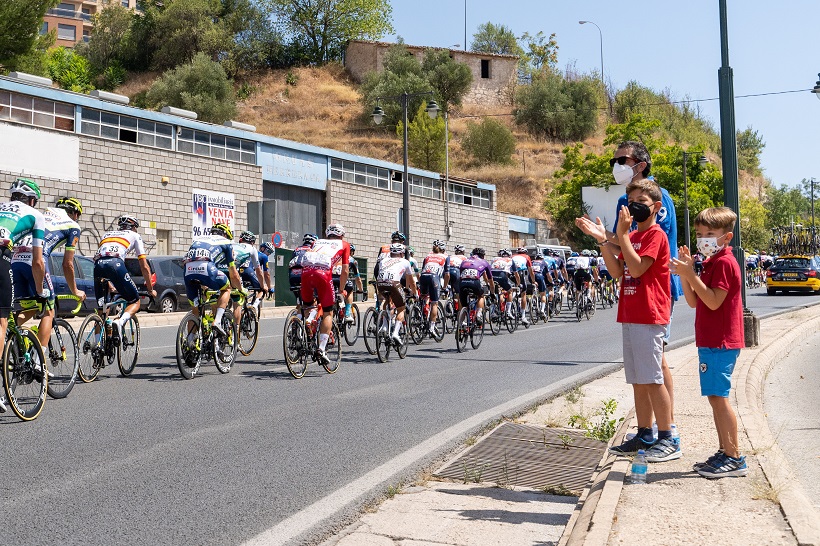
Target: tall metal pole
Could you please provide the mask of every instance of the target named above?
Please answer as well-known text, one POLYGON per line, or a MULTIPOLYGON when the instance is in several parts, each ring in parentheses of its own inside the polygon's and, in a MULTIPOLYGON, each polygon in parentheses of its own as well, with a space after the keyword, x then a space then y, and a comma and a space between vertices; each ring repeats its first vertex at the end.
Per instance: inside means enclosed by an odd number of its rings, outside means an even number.
POLYGON ((409 257, 410 235, 410 222, 409 199, 410 193, 409 188, 408 165, 408 114, 409 94, 405 91, 401 96, 401 102, 403 110, 403 187, 402 191, 403 213, 403 228, 407 239, 406 244, 407 244, 406 257, 409 257))
POLYGON ((683 173, 685 210, 685 245, 689 248, 691 244, 690 227, 690 219, 688 195, 687 168, 687 159, 688 153, 684 151, 683 154, 683 173))
MULTIPOLYGON (((722 64, 718 72, 719 78, 719 92, 722 160, 724 189, 724 204, 739 216, 738 168, 733 86, 733 71, 729 65, 728 44, 728 28, 727 21, 726 0, 719 0, 720 31, 721 43, 721 56, 722 64)), ((740 222, 736 222, 734 230, 733 243, 733 252, 740 267, 741 279, 745 279, 745 260, 742 245, 740 229, 740 222)), ((745 283, 741 283, 741 293, 744 310, 747 306, 745 283)))
POLYGON ((469 50, 467 40, 467 0, 465 0, 464 5, 464 51, 468 51, 469 50))
POLYGON ((445 110, 444 114, 445 124, 445 182, 442 194, 444 202, 445 232, 448 239, 450 238, 449 209, 449 205, 447 192, 449 188, 449 140, 448 117, 448 106, 445 102, 445 110))
POLYGON ((811 177, 811 210, 812 226, 811 230, 812 236, 812 256, 816 255, 815 230, 815 225, 814 202, 814 188, 815 178, 811 177))

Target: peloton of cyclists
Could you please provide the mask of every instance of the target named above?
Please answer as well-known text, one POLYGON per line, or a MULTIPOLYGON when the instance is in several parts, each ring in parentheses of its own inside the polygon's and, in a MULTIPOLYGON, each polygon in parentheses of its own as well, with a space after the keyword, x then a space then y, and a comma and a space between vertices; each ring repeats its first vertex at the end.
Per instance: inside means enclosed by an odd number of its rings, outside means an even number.
POLYGON ((534 291, 535 276, 532 266, 531 259, 528 254, 527 249, 523 247, 519 247, 511 258, 513 269, 517 272, 520 290, 521 314, 521 322, 526 325, 529 324, 527 313, 527 296, 531 296, 534 291))
MULTIPOLYGON (((509 280, 513 277, 516 285, 520 284, 518 271, 513 269, 513 264, 511 254, 511 250, 505 248, 498 251, 498 255, 491 263, 491 273, 494 282, 494 286, 498 286, 504 291, 508 292, 513 288, 509 280)), ((499 295, 500 306, 505 300, 505 293, 503 292, 499 295)))
POLYGON ((449 285, 450 256, 445 255, 446 243, 438 239, 433 241, 432 246, 432 252, 425 257, 422 264, 421 273, 419 281, 419 290, 421 295, 429 295, 430 299, 430 318, 429 329, 431 334, 436 338, 435 326, 438 316, 438 303, 440 295, 440 289, 449 285))
POLYGON ((404 320, 406 304, 401 281, 405 281, 411 294, 417 294, 416 285, 410 261, 405 258, 406 247, 401 243, 392 243, 390 247, 390 255, 382 260, 377 279, 377 288, 381 298, 385 301, 385 305, 392 303, 396 310, 396 319, 393 331, 390 335, 394 342, 403 346, 403 340, 400 331, 404 320))

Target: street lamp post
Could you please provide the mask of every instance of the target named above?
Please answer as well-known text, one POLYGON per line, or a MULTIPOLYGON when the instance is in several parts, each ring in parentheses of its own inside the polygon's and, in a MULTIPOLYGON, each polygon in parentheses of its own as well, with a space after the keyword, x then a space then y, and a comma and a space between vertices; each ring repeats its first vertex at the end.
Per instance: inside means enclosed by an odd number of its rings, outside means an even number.
MULTIPOLYGON (((403 169, 402 188, 403 206, 402 217, 403 229, 407 238, 407 244, 408 250, 410 245, 409 179, 408 170, 408 110, 410 99, 422 96, 433 96, 433 91, 417 93, 409 93, 405 92, 400 95, 384 97, 377 97, 377 104, 372 114, 373 120, 377 125, 382 123, 384 116, 384 111, 378 104, 382 100, 392 100, 399 101, 402 107, 403 113, 403 169)), ((428 102, 426 110, 431 119, 435 119, 438 113, 439 108, 435 101, 431 98, 428 102)))
POLYGON ((683 150, 683 171, 684 193, 685 217, 685 243, 687 247, 691 247, 690 222, 690 218, 688 192, 687 167, 687 163, 688 157, 697 154, 699 155, 698 164, 702 166, 708 163, 708 159, 704 156, 702 151, 688 152, 683 150))
POLYGON ((600 50, 601 72, 601 80, 604 85, 604 73, 603 50, 603 45, 602 32, 599 26, 595 23, 591 21, 582 20, 578 23, 582 25, 587 23, 592 24, 597 28, 599 32, 600 44, 600 50))

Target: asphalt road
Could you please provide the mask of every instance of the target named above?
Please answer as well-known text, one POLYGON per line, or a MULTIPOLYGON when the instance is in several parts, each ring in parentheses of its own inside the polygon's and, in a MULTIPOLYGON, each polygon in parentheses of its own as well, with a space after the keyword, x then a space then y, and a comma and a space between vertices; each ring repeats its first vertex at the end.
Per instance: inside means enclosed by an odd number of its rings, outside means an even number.
MULTIPOLYGON (((140 358, 132 377, 120 377, 117 369, 105 369, 93 384, 78 384, 66 400, 50 400, 36 422, 22 423, 8 413, 0 416, 1 461, 0 526, 7 544, 238 544, 267 531, 269 543, 306 543, 339 527, 388 487, 441 457, 481 425, 516 407, 525 407, 572 382, 603 370, 621 359, 620 331, 613 310, 599 311, 590 321, 575 322, 565 315, 545 325, 485 339, 480 349, 458 354, 451 335, 440 345, 427 341, 420 347, 411 346, 407 359, 382 364, 366 353, 362 342, 345 351, 340 371, 330 376, 314 363, 303 380, 292 379, 282 361, 282 319, 262 321, 259 345, 252 356, 240 358, 229 375, 222 375, 211 365, 192 381, 182 380, 176 368, 173 343, 175 327, 144 328, 140 358)), ((749 294, 749 306, 760 315, 814 302, 816 296, 766 296, 763 289, 749 294)), ((675 310, 673 341, 692 336, 694 312, 682 302, 675 310)))

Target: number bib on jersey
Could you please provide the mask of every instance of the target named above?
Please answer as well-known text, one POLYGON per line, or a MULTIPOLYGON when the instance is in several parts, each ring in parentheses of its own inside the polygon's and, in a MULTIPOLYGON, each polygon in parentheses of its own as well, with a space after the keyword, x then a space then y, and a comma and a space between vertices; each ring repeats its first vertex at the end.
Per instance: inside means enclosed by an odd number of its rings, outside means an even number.
POLYGON ((475 269, 470 268, 461 270, 461 280, 474 279, 479 279, 479 272, 475 269))

